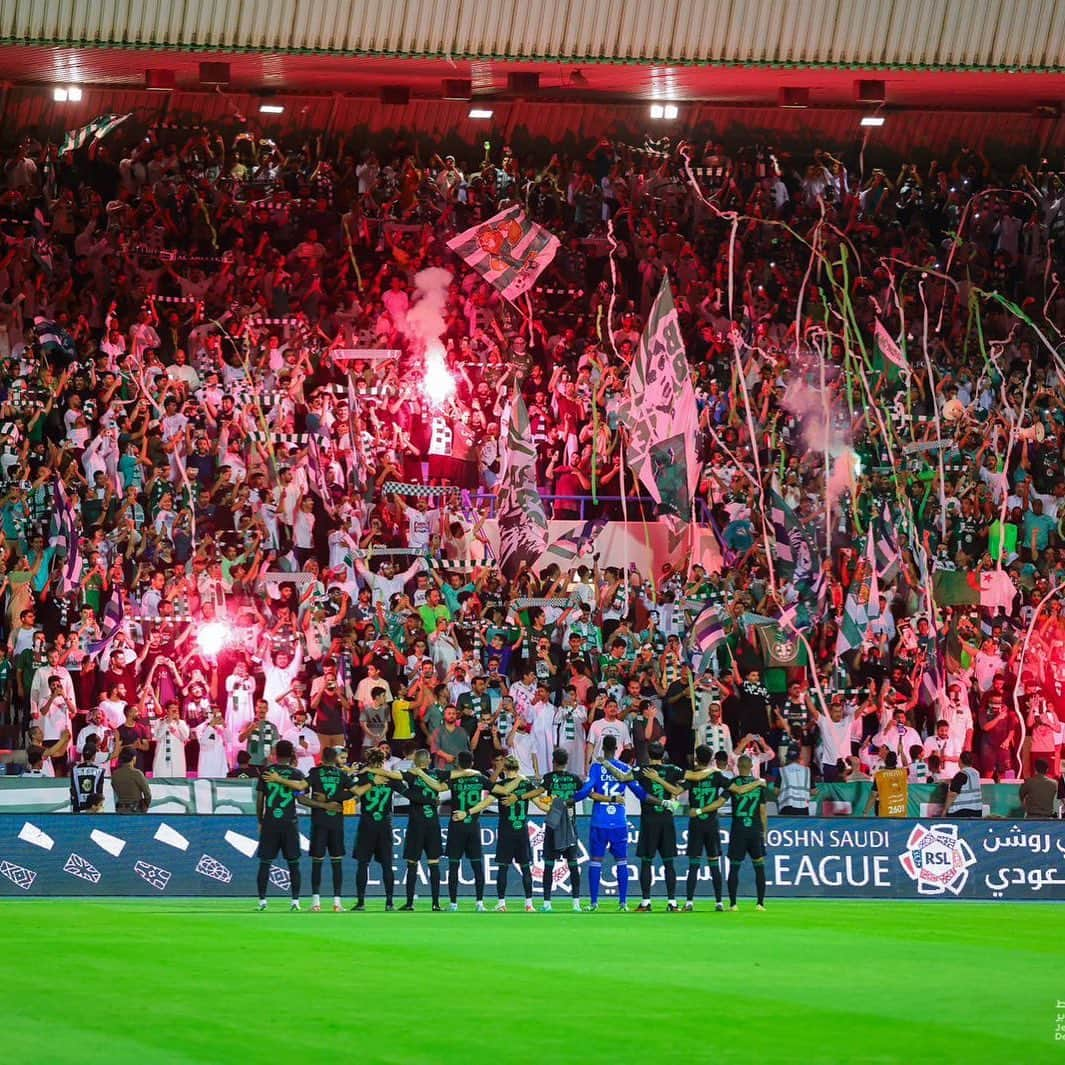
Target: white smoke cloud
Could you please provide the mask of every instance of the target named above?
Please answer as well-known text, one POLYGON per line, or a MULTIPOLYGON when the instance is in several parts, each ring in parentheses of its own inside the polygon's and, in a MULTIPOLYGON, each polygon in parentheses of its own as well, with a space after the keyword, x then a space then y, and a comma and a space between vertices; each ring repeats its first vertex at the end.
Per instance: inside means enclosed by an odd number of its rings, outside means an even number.
POLYGON ((448 289, 453 279, 452 273, 442 268, 430 267, 417 273, 414 280, 415 292, 401 329, 413 345, 415 355, 423 356, 431 343, 439 342, 446 328, 445 313, 448 289))
POLYGON ((809 385, 797 374, 788 384, 782 402, 784 408, 794 415, 799 422, 801 436, 808 451, 819 457, 827 453, 832 470, 826 473, 825 492, 829 503, 836 503, 846 491, 854 492, 856 479, 859 472, 859 458, 852 448, 849 431, 837 428, 833 415, 832 394, 822 395, 821 391, 809 385))

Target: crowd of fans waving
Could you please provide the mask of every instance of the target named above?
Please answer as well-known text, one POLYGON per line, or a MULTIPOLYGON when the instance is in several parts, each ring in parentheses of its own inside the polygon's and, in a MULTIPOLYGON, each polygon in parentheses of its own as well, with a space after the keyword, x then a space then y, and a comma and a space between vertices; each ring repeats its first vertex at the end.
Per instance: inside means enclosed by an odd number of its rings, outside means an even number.
POLYGON ((0 674, 8 725, 28 751, 28 772, 61 773, 79 751, 110 764, 124 747, 158 777, 253 775, 282 737, 311 765, 323 746, 346 746, 354 759, 384 742, 396 758, 427 745, 441 768, 470 748, 480 768, 513 753, 525 772, 545 772, 558 745, 579 774, 610 734, 634 761, 657 739, 685 766, 696 743, 753 756, 761 774, 772 774, 790 749, 825 780, 860 779, 892 757, 931 779, 950 779, 967 749, 985 777, 1009 777, 1040 757, 1058 774, 1065 729, 1065 623, 1058 594, 1065 576, 1065 367, 1059 354, 1065 297, 1058 280, 1065 187, 1046 161, 998 174, 978 151, 887 174, 819 149, 806 159, 759 146, 594 143, 582 158, 521 158, 504 145, 465 160, 420 154, 399 140, 386 151, 271 141, 257 132, 141 128, 133 122, 66 155, 27 137, 4 162, 0 214, 0 512, 5 546, 0 674), (701 480, 694 518, 714 526, 724 566, 655 564, 648 573, 602 562, 589 542, 573 561, 502 577, 487 532, 500 465, 500 417, 518 392, 527 404, 541 490, 550 518, 655 521, 659 513, 626 471, 618 410, 651 302, 669 275, 699 404, 701 480), (445 246, 448 238, 515 202, 562 243, 525 305, 513 305, 445 246), (818 605, 806 622, 803 665, 772 669, 750 619, 778 618, 798 592, 773 570, 765 503, 770 487, 816 535, 818 605), (902 555, 878 586, 879 606, 856 648, 838 652, 838 627, 866 531, 887 506, 902 555), (423 389, 415 275, 432 266, 450 272, 440 335, 456 391, 438 404, 423 389), (992 601, 946 604, 927 594, 933 574, 960 573, 978 593, 980 572, 1005 573, 992 601), (694 618, 716 601, 727 620, 727 639, 705 656, 688 639, 694 618), (55 520, 58 481, 76 520, 78 570, 55 520), (903 370, 873 356, 876 319, 907 353, 903 370), (840 441, 856 459, 841 490, 833 488, 840 441), (121 626, 109 634, 107 606, 121 600, 121 626), (215 647, 199 636, 212 623, 223 636, 215 647))

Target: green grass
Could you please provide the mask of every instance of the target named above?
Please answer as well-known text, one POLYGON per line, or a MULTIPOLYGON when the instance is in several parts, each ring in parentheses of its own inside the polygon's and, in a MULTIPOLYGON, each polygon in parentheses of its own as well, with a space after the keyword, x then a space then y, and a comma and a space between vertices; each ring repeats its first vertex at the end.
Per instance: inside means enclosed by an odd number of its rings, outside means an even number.
POLYGON ((476 914, 466 899, 460 913, 384 913, 379 899, 363 914, 288 914, 285 900, 274 896, 267 914, 254 913, 252 901, 20 901, 0 904, 6 950, 4 1060, 51 1063, 138 1062, 148 1065, 288 1060, 423 1063, 537 1062, 624 1065, 631 1062, 917 1063, 1042 1062, 1065 1050, 1054 1038, 1057 999, 1065 999, 1061 907, 1035 904, 777 901, 761 914, 746 900, 737 914, 714 914, 704 901, 696 914, 619 914, 536 913, 476 914))

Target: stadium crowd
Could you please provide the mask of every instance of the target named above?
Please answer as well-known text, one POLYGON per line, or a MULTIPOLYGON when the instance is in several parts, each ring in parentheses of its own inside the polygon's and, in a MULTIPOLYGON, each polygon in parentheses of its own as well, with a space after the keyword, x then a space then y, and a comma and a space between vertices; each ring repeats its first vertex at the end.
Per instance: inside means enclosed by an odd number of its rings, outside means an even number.
POLYGON ((27 137, 4 161, 0 217, 0 515, 5 545, 0 670, 9 736, 28 751, 28 772, 59 773, 91 742, 102 765, 133 748, 136 764, 160 777, 254 775, 284 738, 308 768, 326 746, 346 746, 354 759, 385 743, 395 759, 425 745, 443 770, 469 749, 479 770, 510 754, 527 774, 545 773, 558 746, 581 776, 608 735, 636 763, 656 740, 681 767, 701 742, 774 777, 790 752, 824 781, 866 778, 891 758, 918 780, 952 780, 968 750, 984 778, 1011 778, 1043 759, 1057 778, 1065 732, 1065 541, 1065 369, 1060 354, 1065 298, 1058 281, 1065 187, 1047 164, 998 174, 978 151, 890 175, 819 149, 806 159, 756 146, 595 143, 584 158, 523 159, 501 145, 478 158, 424 157, 399 140, 387 151, 272 141, 254 131, 142 128, 133 120, 66 153, 27 137), (626 471, 619 411, 644 326, 664 276, 670 280, 698 401, 701 477, 694 518, 713 527, 723 564, 715 573, 692 561, 643 572, 597 556, 594 538, 603 520, 673 520, 626 471), (506 409, 519 393, 527 405, 538 483, 551 517, 575 522, 572 564, 525 567, 507 579, 495 563, 490 533, 506 409), (508 302, 445 241, 517 202, 562 245, 526 299, 508 302), (428 386, 424 339, 429 305, 447 356, 443 394, 428 386), (860 632, 842 633, 864 586, 860 632))

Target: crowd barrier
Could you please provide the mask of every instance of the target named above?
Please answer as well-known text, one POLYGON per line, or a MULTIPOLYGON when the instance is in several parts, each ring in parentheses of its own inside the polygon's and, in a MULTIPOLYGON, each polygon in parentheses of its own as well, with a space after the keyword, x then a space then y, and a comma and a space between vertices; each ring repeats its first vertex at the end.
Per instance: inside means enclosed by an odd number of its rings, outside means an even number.
MULTIPOLYGON (((770 897, 828 897, 850 899, 964 899, 1065 900, 1065 824, 1059 821, 1026 822, 914 819, 781 818, 772 820, 768 836, 767 879, 770 897)), ((250 816, 1 815, 0 820, 0 898, 84 896, 150 897, 252 897, 255 883, 257 823, 250 816)), ((487 816, 480 822, 488 899, 494 896, 497 820, 487 816)), ((541 893, 543 823, 530 822, 535 891, 541 893)), ((394 864, 398 897, 402 898, 404 817, 394 818, 394 864)), ((289 887, 289 870, 280 860, 271 866, 271 894, 283 896, 289 887)), ((308 821, 300 819, 304 896, 309 891, 308 821)), ((616 874, 609 858, 603 866, 603 891, 608 898, 616 894, 616 874)), ((579 817, 581 869, 587 869, 588 817, 579 817)), ((570 892, 565 862, 555 866, 555 885, 561 896, 570 892)), ((754 890, 751 864, 744 862, 740 893, 749 898, 754 890)), ((713 894, 705 864, 700 873, 698 896, 703 902, 713 894)), ((663 869, 657 859, 654 866, 654 895, 661 898, 664 887, 663 869)), ((368 895, 380 896, 382 890, 378 866, 372 866, 368 895)), ((465 863, 460 873, 462 896, 470 896, 473 875, 465 863)), ((630 854, 634 854, 640 819, 629 819, 630 854)), ((348 894, 353 887, 354 861, 345 858, 345 878, 348 894)), ((348 854, 356 832, 356 818, 346 819, 348 854)), ((419 897, 428 895, 425 864, 419 868, 419 897)), ((721 820, 722 845, 727 848, 729 819, 721 820)), ((687 822, 677 824, 682 854, 687 822)), ((677 867, 683 878, 687 861, 679 857, 677 867)), ((521 890, 512 875, 512 899, 521 890)), ((631 860, 633 894, 637 864, 631 860)), ((332 883, 326 868, 324 885, 332 883)))
MULTIPOLYGON (((153 794, 152 812, 163 814, 250 814, 255 812, 254 781, 219 779, 153 778, 150 782, 153 794)), ((0 813, 64 813, 70 808, 68 781, 45 778, 0 777, 0 813)), ((832 816, 862 815, 871 790, 871 782, 819 784, 814 813, 832 816)), ((1019 783, 1007 784, 983 784, 984 816, 1017 820, 1025 815, 1018 796, 1019 783)), ((911 817, 939 816, 945 795, 945 784, 909 786, 907 814, 911 817)), ((105 812, 114 812, 113 795, 109 786, 105 786, 105 812)), ((629 813, 638 813, 638 802, 628 794, 629 813)))

